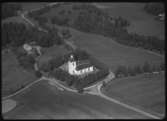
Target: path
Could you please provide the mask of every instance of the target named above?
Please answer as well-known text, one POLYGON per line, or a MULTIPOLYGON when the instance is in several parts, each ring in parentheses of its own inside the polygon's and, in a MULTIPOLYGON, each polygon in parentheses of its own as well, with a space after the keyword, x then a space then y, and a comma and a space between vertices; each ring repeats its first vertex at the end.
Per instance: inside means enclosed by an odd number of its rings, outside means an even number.
POLYGON ((26 89, 33 85, 34 84, 44 79, 45 79, 45 77, 41 77, 41 78, 27 85, 23 88, 16 92, 10 95, 3 97, 1 98, 4 100, 5 100, 14 96, 22 92, 26 89))

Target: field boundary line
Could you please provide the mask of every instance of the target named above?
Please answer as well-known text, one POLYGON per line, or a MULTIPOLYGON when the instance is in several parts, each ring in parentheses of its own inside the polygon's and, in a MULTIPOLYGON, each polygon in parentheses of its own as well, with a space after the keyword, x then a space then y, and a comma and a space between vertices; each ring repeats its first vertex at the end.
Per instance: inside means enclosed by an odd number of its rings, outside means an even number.
POLYGON ((154 115, 149 113, 142 110, 129 105, 122 102, 113 98, 107 96, 102 93, 101 90, 100 91, 102 85, 98 85, 97 88, 98 86, 99 96, 106 99, 107 100, 111 101, 120 105, 127 108, 132 110, 136 112, 138 112, 145 115, 146 116, 150 117, 154 119, 160 119, 160 117, 154 115))
POLYGON ((46 79, 43 77, 41 78, 40 78, 29 84, 20 90, 14 93, 4 97, 2 97, 2 100, 4 100, 14 96, 20 93, 34 84, 40 81, 46 79))

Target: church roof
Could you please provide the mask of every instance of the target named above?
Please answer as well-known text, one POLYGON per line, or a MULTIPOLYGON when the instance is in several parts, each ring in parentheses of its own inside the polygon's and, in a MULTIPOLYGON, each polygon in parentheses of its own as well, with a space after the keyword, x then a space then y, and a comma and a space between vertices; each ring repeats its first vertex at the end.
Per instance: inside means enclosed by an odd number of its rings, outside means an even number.
POLYGON ((75 64, 77 64, 76 69, 77 70, 81 70, 85 68, 91 67, 92 65, 89 60, 82 60, 84 61, 79 61, 75 64))

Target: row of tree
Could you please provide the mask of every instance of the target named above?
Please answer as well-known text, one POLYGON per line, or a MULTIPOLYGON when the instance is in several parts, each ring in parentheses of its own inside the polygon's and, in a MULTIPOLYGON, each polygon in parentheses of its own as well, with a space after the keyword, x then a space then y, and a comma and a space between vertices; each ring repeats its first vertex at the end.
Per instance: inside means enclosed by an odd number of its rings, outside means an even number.
POLYGON ((51 30, 50 28, 48 33, 37 30, 36 28, 30 27, 29 28, 24 25, 25 24, 19 23, 5 23, 1 25, 2 35, 2 47, 4 48, 9 45, 13 47, 17 47, 21 46, 25 43, 27 43, 33 41, 34 41, 39 45, 43 47, 49 47, 55 44, 59 45, 62 44, 62 40, 58 34, 56 29, 52 28, 51 30))
POLYGON ((151 3, 146 3, 144 7, 144 10, 149 13, 153 15, 157 16, 157 15, 165 12, 165 4, 162 2, 153 2, 151 3))
POLYGON ((122 65, 118 66, 115 72, 116 77, 121 77, 134 76, 139 74, 146 73, 158 72, 163 71, 165 70, 165 66, 164 63, 159 64, 161 65, 155 66, 156 65, 151 66, 148 62, 145 62, 143 66, 141 67, 138 65, 137 65, 133 67, 127 67, 122 65))
POLYGON ((56 57, 51 58, 51 59, 44 63, 40 65, 39 69, 44 72, 49 72, 53 71, 53 69, 57 68, 62 65, 68 61, 71 54, 73 54, 75 58, 75 60, 83 60, 88 59, 89 56, 87 52, 81 49, 76 49, 78 50, 73 51, 70 53, 56 57))

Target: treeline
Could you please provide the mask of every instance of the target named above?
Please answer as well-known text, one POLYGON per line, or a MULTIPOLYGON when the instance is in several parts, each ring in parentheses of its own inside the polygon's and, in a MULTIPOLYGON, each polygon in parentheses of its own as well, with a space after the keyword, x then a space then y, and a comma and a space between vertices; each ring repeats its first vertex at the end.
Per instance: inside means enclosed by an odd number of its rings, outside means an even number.
POLYGON ((51 59, 47 62, 41 65, 40 64, 39 70, 45 72, 50 72, 54 70, 56 68, 57 68, 65 63, 65 60, 63 56, 58 56, 60 57, 55 57, 51 59))
POLYGON ((128 32, 125 27, 129 25, 129 22, 125 22, 125 21, 126 20, 121 20, 121 18, 118 18, 114 23, 109 19, 102 14, 97 14, 97 12, 92 13, 87 10, 88 11, 81 12, 75 20, 73 27, 81 31, 88 32, 90 32, 104 35, 105 36, 115 38, 115 41, 120 42, 118 43, 122 44, 135 47, 139 47, 153 51, 161 53, 163 53, 165 48, 164 40, 160 40, 159 38, 152 36, 144 36, 132 33, 128 33, 128 32), (120 23, 118 22, 121 21, 120 23), (125 23, 125 26, 124 24, 125 23))
POLYGON ((153 15, 157 16, 157 15, 165 12, 165 4, 161 2, 155 2, 153 3, 146 3, 144 7, 144 10, 149 13, 153 15))
POLYGON ((158 66, 152 65, 152 66, 147 62, 145 62, 143 66, 141 66, 137 65, 133 67, 129 67, 128 65, 128 67, 121 65, 118 66, 115 72, 115 74, 117 78, 120 77, 135 76, 139 74, 146 73, 150 73, 164 71, 165 69, 165 65, 164 63, 160 63, 158 66))
POLYGON ((26 70, 31 70, 29 71, 33 70, 34 71, 35 58, 33 56, 25 54, 21 54, 17 56, 17 59, 21 67, 25 69, 26 70))
POLYGON ((165 40, 161 40, 158 38, 154 36, 149 36, 139 35, 134 33, 130 34, 126 31, 121 31, 118 33, 117 34, 115 39, 118 43, 123 44, 129 46, 142 48, 145 49, 156 52, 163 54, 165 50, 165 40))
POLYGON ((5 19, 9 17, 16 16, 17 15, 17 11, 21 10, 20 11, 22 10, 22 8, 21 4, 17 3, 3 3, 1 7, 1 15, 2 19, 5 19))
POLYGON ((50 72, 54 70, 56 68, 57 68, 67 62, 68 62, 69 59, 71 54, 73 54, 75 58, 75 60, 82 60, 87 59, 89 58, 89 54, 85 51, 81 49, 77 49, 76 51, 73 51, 70 53, 56 57, 51 58, 51 59, 46 62, 42 64, 38 64, 40 65, 39 69, 44 72, 50 72))
POLYGON ((2 35, 2 48, 4 48, 8 46, 17 47, 21 46, 25 43, 27 43, 33 41, 34 41, 39 45, 43 47, 49 47, 55 44, 59 45, 62 44, 62 41, 60 37, 58 36, 57 31, 56 29, 50 29, 48 33, 39 31, 35 28, 27 28, 24 24, 20 23, 5 23, 1 25, 2 35))

